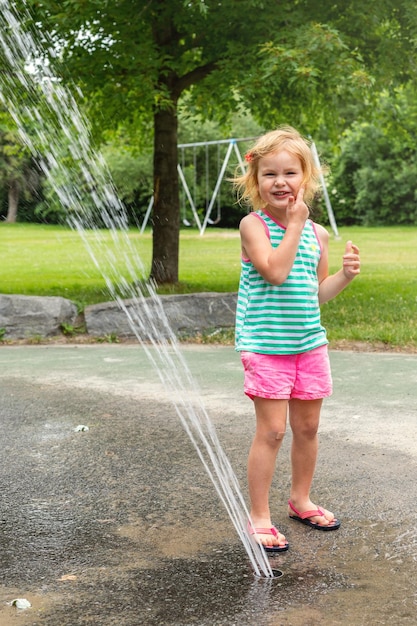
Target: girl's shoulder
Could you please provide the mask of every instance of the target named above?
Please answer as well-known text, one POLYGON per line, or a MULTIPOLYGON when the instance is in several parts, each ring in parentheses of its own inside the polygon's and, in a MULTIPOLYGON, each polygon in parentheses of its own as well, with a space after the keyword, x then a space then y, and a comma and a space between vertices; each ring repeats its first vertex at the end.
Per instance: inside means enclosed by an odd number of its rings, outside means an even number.
POLYGON ((311 220, 311 223, 315 231, 317 236, 322 244, 327 244, 327 243, 329 239, 329 234, 326 228, 320 224, 316 223, 311 220))
POLYGON ((263 232, 269 239, 269 228, 267 224, 258 211, 252 211, 244 217, 242 219, 240 222, 239 229, 242 240, 245 239, 260 236, 263 232))
POLYGON ((258 222, 264 222, 264 221, 259 211, 252 211, 246 215, 241 219, 240 223, 240 227, 244 226, 248 224, 252 224, 258 222))

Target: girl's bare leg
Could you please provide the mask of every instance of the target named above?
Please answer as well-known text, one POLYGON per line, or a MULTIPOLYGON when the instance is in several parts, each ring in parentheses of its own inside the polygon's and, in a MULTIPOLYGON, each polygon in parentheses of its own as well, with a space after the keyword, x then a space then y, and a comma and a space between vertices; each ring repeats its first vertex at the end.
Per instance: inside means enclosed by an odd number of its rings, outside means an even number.
MULTIPOLYGON (((248 464, 248 482, 251 505, 250 515, 254 528, 268 528, 272 527, 269 504, 269 493, 275 469, 276 457, 285 434, 288 404, 287 400, 274 400, 255 397, 254 401, 256 416, 256 433, 249 453, 248 464)), ((285 537, 280 534, 277 538, 270 535, 259 534, 259 540, 265 545, 285 545, 285 537)))
MULTIPOLYGON (((293 435, 291 452, 292 474, 292 482, 290 498, 292 503, 297 510, 301 512, 316 510, 317 506, 310 500, 310 492, 317 460, 318 450, 318 430, 322 400, 304 400, 292 399, 289 403, 289 420, 293 435)), ((326 525, 334 519, 333 513, 324 509, 325 516, 315 516, 310 519, 314 522, 326 525)))

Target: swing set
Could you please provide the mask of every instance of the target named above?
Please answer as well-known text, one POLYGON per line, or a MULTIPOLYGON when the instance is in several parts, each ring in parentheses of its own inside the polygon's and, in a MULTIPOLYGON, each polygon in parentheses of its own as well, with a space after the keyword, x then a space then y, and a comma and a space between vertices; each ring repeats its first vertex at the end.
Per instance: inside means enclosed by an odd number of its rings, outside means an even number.
MULTIPOLYGON (((181 144, 178 145, 181 157, 177 167, 179 178, 182 185, 183 198, 182 209, 182 221, 185 226, 192 226, 187 215, 185 197, 191 209, 193 220, 199 230, 201 236, 203 235, 208 225, 218 224, 221 219, 221 201, 220 188, 233 151, 243 173, 245 169, 244 161, 238 147, 238 142, 247 142, 254 138, 233 139, 181 144), (205 149, 205 180, 206 204, 204 218, 201 220, 196 207, 197 183, 197 149, 205 149), (209 149, 212 145, 217 147, 217 178, 212 193, 210 187, 210 170, 209 149), (192 162, 194 174, 193 186, 193 193, 191 193, 190 186, 186 178, 186 153, 192 150, 192 162), (222 163, 220 152, 222 145, 228 145, 222 163), (217 199, 217 216, 212 217, 216 201, 217 199)), ((147 225, 155 198, 151 197, 141 228, 141 234, 147 225)))
MULTIPOLYGON (((188 217, 185 199, 187 199, 191 210, 193 220, 202 237, 208 225, 217 225, 221 219, 221 199, 220 190, 228 164, 233 152, 236 157, 243 174, 245 170, 245 164, 238 146, 239 143, 253 141, 255 137, 231 139, 213 141, 178 144, 181 158, 177 166, 178 175, 182 185, 182 223, 187 227, 192 225, 188 217), (196 207, 197 189, 197 149, 205 149, 205 188, 206 204, 204 218, 201 220, 196 207), (217 146, 217 178, 212 193, 210 187, 210 167, 209 150, 211 146, 217 146), (192 148, 193 192, 192 194, 186 178, 186 150, 188 154, 192 148), (227 146, 225 155, 222 162, 220 152, 223 145, 227 146), (217 200, 217 212, 213 218, 213 210, 217 200)), ((324 177, 320 173, 320 180, 330 224, 334 234, 335 238, 339 238, 337 225, 331 205, 324 177)), ((147 225, 154 203, 154 197, 152 196, 149 203, 139 232, 143 233, 147 225)), ((320 162, 315 144, 312 141, 311 148, 313 157, 317 166, 321 172, 320 162)))

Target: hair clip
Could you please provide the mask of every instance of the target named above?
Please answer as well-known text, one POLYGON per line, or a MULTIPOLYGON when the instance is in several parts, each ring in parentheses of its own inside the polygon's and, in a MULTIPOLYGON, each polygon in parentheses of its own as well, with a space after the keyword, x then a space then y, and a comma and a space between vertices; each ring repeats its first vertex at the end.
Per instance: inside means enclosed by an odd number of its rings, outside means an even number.
POLYGON ((250 151, 245 154, 245 157, 244 157, 247 162, 251 162, 253 159, 253 153, 250 151))

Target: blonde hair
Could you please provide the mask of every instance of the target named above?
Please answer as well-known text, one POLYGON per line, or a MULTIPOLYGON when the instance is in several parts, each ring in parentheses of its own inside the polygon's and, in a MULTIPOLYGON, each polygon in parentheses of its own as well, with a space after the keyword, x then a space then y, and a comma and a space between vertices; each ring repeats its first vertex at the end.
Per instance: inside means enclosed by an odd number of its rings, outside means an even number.
POLYGON ((290 126, 282 126, 259 137, 253 147, 246 153, 247 169, 243 175, 236 175, 233 182, 238 194, 238 201, 243 202, 251 206, 252 210, 259 210, 264 204, 259 194, 258 183, 258 170, 259 160, 267 155, 285 150, 300 160, 303 173, 304 199, 307 205, 310 205, 319 186, 319 180, 320 170, 316 165, 311 150, 311 142, 302 136, 297 130, 290 126))

